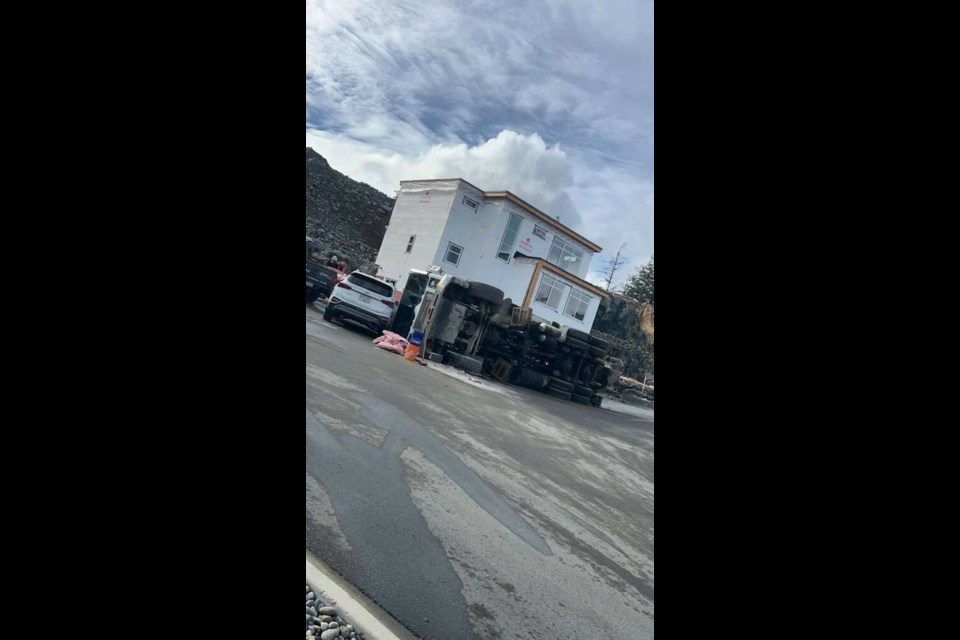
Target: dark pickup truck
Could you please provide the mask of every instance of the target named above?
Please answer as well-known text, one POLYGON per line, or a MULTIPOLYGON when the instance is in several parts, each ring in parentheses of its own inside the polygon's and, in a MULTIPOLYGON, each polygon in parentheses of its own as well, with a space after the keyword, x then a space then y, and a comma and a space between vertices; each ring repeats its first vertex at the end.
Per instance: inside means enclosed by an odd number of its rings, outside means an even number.
POLYGON ((321 297, 329 297, 339 278, 339 271, 325 264, 317 251, 317 247, 312 239, 307 236, 306 241, 306 302, 311 303, 321 297))

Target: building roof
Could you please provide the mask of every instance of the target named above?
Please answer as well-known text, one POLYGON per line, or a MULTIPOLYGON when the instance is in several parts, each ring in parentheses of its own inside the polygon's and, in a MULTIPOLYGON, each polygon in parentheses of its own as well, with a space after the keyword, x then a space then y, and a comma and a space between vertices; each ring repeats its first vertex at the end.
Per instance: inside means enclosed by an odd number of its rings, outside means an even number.
POLYGON ((446 182, 458 180, 472 187, 483 194, 486 199, 505 199, 518 206, 543 222, 584 244, 591 250, 598 253, 602 251, 602 247, 584 237, 545 213, 508 191, 485 191, 461 178, 447 178, 443 179, 434 179, 401 181, 401 185, 405 182, 446 182))
POLYGON ((544 269, 569 281, 603 298, 607 298, 611 295, 599 287, 551 263, 540 257, 528 256, 519 252, 515 252, 513 257, 536 261, 538 264, 537 271, 544 269))

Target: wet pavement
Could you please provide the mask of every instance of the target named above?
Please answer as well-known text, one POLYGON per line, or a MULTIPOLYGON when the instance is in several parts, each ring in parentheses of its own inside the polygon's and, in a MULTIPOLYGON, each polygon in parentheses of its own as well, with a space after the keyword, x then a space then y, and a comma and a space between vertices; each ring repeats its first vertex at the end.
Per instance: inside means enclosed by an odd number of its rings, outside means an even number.
POLYGON ((324 322, 319 311, 308 306, 306 316, 306 546, 420 637, 431 639, 507 638, 575 638, 632 639, 653 637, 653 423, 644 419, 562 401, 538 393, 485 380, 473 385, 373 347, 369 332, 324 322))

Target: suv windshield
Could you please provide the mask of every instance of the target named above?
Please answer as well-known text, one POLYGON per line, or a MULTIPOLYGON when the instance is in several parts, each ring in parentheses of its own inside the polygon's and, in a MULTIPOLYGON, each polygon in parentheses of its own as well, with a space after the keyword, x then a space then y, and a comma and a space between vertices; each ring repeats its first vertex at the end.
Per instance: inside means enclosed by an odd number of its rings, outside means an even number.
POLYGON ((384 297, 393 298, 393 291, 390 286, 378 280, 353 273, 349 275, 346 279, 348 283, 355 285, 384 297))

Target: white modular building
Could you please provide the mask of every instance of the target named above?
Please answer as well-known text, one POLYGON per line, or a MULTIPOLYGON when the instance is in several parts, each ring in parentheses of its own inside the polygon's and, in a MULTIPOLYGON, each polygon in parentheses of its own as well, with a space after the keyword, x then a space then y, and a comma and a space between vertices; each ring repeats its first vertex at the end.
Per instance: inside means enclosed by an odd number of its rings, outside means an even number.
POLYGON ((397 288, 403 290, 410 269, 425 269, 432 265, 441 266, 444 272, 470 280, 481 281, 500 288, 515 305, 531 307, 533 316, 543 321, 574 327, 587 332, 591 330, 601 299, 607 296, 606 292, 585 280, 593 256, 602 248, 508 191, 484 191, 460 178, 449 179, 402 181, 377 260, 381 276, 396 283, 397 288))

